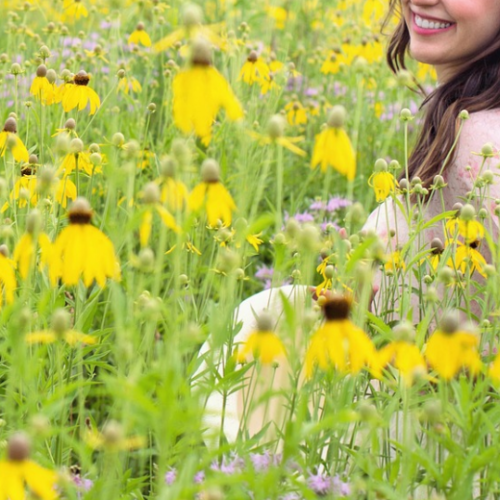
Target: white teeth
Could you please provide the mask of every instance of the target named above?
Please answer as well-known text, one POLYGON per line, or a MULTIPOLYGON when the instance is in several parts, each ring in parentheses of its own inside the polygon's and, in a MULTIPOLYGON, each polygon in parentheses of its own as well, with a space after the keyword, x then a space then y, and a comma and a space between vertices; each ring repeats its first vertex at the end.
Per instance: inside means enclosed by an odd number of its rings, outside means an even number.
POLYGON ((417 15, 415 15, 415 22, 418 27, 425 29, 445 29, 451 26, 451 23, 442 23, 434 21, 430 21, 426 19, 424 19, 417 15))

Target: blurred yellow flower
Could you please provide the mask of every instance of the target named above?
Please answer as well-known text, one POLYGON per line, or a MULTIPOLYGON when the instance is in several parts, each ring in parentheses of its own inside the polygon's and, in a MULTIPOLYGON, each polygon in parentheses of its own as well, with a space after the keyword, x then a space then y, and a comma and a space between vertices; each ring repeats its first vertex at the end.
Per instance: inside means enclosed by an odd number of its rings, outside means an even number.
POLYGON ((421 375, 427 371, 425 360, 419 349, 416 345, 406 341, 399 340, 390 343, 377 352, 376 360, 370 371, 375 378, 382 378, 381 370, 390 363, 393 363, 395 368, 399 371, 404 378, 407 384, 411 385, 416 375, 421 375))
POLYGON ((376 359, 375 347, 367 334, 348 319, 350 308, 350 300, 344 297, 335 297, 324 301, 323 310, 326 321, 313 335, 305 358, 305 373, 307 378, 311 377, 316 366, 325 371, 333 368, 343 373, 349 373, 356 374, 364 367, 372 365, 376 359))
POLYGON ((307 115, 306 108, 298 100, 294 100, 286 105, 285 109, 288 122, 291 125, 302 125, 307 123, 307 115))
POLYGON ((91 225, 92 211, 87 200, 83 198, 76 198, 69 210, 69 218, 70 224, 60 232, 54 243, 49 262, 49 275, 52 285, 55 285, 60 277, 65 285, 76 285, 81 278, 85 286, 89 287, 95 281, 102 289, 105 285, 107 278, 120 279, 120 269, 113 245, 109 238, 97 228, 91 225))
POLYGON ((267 312, 263 312, 257 319, 256 329, 249 334, 242 348, 238 349, 237 354, 237 361, 240 363, 246 362, 250 355, 256 360, 260 361, 263 364, 270 364, 274 362, 279 358, 285 356, 285 349, 283 344, 279 337, 273 330, 274 322, 272 316, 267 312))
POLYGON ((30 87, 30 94, 32 95, 46 105, 54 102, 54 94, 55 92, 54 87, 49 81, 46 76, 47 74, 47 70, 46 66, 42 64, 37 68, 36 75, 30 87))
POLYGON ((90 79, 89 75, 83 70, 74 75, 73 84, 65 84, 61 102, 65 112, 68 112, 77 107, 80 112, 90 103, 90 115, 94 114, 100 106, 100 98, 94 90, 88 86, 90 79))
POLYGON ((368 180, 369 186, 373 188, 376 197, 376 201, 380 203, 381 202, 385 201, 387 197, 395 193, 395 191, 399 184, 393 174, 387 171, 379 171, 373 173, 368 180))
POLYGON ((17 287, 17 283, 14 268, 14 262, 9 258, 7 249, 5 245, 0 245, 0 306, 1 308, 5 295, 5 302, 11 305, 14 301, 14 292, 17 287))
POLYGON ((449 258, 447 265, 453 269, 458 269, 465 275, 468 271, 471 275, 476 269, 483 277, 487 276, 484 269, 487 263, 483 256, 477 249, 480 245, 480 241, 473 242, 469 244, 463 244, 457 240, 457 244, 455 254, 449 258))
POLYGON ((6 459, 0 461, 0 500, 25 500, 25 488, 27 487, 31 493, 42 500, 56 500, 59 496, 56 489, 57 480, 57 476, 56 472, 42 467, 29 459, 30 447, 28 438, 21 434, 16 434, 9 439, 6 459))
POLYGON ((182 70, 173 78, 173 114, 175 125, 182 131, 187 134, 194 131, 206 146, 211 142, 212 125, 222 107, 225 111, 228 119, 234 121, 244 117, 243 109, 228 83, 212 64, 211 48, 205 40, 196 39, 193 45, 191 64, 189 68, 182 70))
POLYGON ((52 245, 49 238, 45 233, 41 232, 35 237, 33 231, 30 232, 31 227, 27 227, 27 232, 22 235, 15 248, 13 254, 13 260, 17 267, 22 278, 27 279, 30 270, 34 267, 36 259, 36 253, 38 249, 40 252, 40 268, 48 264, 52 245))
POLYGON ((142 87, 140 83, 136 78, 132 76, 128 77, 129 76, 123 76, 123 78, 120 78, 118 83, 117 90, 123 92, 128 96, 129 92, 140 93, 142 92, 142 87))
POLYGON ((86 334, 73 330, 68 330, 60 334, 53 330, 43 330, 26 334, 25 338, 26 344, 48 344, 53 343, 60 339, 64 340, 68 345, 73 346, 79 343, 90 345, 93 345, 97 343, 97 339, 95 336, 86 334))
POLYGON ((226 226, 230 226, 232 219, 232 214, 236 209, 236 205, 231 195, 219 180, 219 167, 215 160, 207 159, 202 166, 202 182, 195 187, 190 194, 188 200, 188 208, 194 212, 199 212, 203 207, 206 212, 208 223, 211 227, 215 227, 219 220, 226 226))
POLYGON ((328 126, 316 136, 311 163, 311 169, 319 165, 324 173, 329 166, 336 170, 343 175, 350 181, 354 179, 356 174, 356 164, 355 153, 349 138, 343 127, 343 123, 345 119, 345 109, 341 106, 334 106, 331 111, 328 121, 328 126))
POLYGON ((270 70, 268 65, 258 55, 256 51, 251 51, 240 71, 238 79, 250 85, 257 83, 261 85, 270 79, 270 70))
POLYGON ((9 117, 5 122, 3 130, 0 133, 0 157, 3 157, 8 148, 10 150, 16 162, 28 162, 29 158, 29 154, 24 144, 17 134, 17 122, 13 117, 9 117))
POLYGON ((134 44, 138 45, 140 44, 146 47, 150 47, 152 44, 150 37, 146 31, 145 32, 145 27, 143 23, 139 22, 136 27, 136 28, 130 35, 128 39, 128 44, 134 44))
POLYGON ((64 0, 63 6, 64 12, 64 16, 63 20, 77 20, 83 17, 88 17, 88 13, 87 9, 83 4, 81 0, 64 0))
POLYGON ((482 364, 477 348, 479 344, 478 338, 475 334, 458 330, 460 323, 456 312, 446 314, 441 321, 440 328, 434 332, 427 343, 425 351, 425 357, 430 366, 442 377, 446 380, 450 380, 456 376, 460 369, 465 368, 469 370, 472 375, 477 374, 481 368, 482 364))

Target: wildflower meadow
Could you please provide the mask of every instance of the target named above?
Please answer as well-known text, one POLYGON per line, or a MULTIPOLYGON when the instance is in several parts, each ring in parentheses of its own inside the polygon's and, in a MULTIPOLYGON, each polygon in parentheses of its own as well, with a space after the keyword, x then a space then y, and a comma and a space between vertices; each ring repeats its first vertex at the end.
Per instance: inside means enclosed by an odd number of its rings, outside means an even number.
MULTIPOLYGON (((500 203, 493 190, 500 165, 498 152, 491 143, 474 153, 477 160, 464 168, 467 196, 454 199, 445 168, 428 184, 407 176, 407 160, 421 123, 420 104, 437 83, 432 68, 410 61, 407 69, 393 75, 384 59, 388 38, 395 25, 386 0, 0 0, 0 491, 0 500, 220 499, 291 500, 323 498, 374 499, 500 499, 500 359, 497 355, 500 321, 499 231, 500 203), (432 200, 441 208, 437 214, 428 209, 432 200)), ((464 109, 457 120, 457 139, 470 114, 464 109)))

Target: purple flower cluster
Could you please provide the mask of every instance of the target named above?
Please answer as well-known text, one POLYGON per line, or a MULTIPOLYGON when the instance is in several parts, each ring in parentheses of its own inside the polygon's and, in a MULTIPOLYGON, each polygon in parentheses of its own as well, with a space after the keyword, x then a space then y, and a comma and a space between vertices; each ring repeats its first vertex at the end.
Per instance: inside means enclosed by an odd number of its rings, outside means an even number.
POLYGON ((320 496, 324 496, 332 493, 337 496, 349 496, 351 491, 349 484, 340 480, 338 476, 331 477, 327 475, 318 472, 318 473, 309 475, 307 482, 308 487, 315 493, 320 496))

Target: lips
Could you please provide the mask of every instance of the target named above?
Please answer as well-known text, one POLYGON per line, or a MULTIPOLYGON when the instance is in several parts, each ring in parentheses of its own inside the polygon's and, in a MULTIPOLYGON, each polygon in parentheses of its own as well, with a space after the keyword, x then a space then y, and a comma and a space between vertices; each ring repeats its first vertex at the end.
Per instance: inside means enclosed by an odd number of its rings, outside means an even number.
POLYGON ((434 35, 446 32, 454 28, 455 24, 445 20, 426 16, 422 16, 412 11, 411 14, 411 26, 413 32, 419 35, 434 35))

